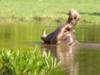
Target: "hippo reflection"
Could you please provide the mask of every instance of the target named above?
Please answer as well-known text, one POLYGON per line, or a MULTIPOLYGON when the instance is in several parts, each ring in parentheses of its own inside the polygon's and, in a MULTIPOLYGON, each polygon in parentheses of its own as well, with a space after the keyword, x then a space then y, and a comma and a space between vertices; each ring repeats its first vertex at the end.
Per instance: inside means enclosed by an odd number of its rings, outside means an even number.
POLYGON ((70 31, 66 29, 67 27, 68 26, 64 26, 61 30, 62 31, 58 34, 57 39, 57 53, 58 57, 60 60, 60 62, 61 60, 64 67, 65 72, 69 75, 78 75, 78 67, 77 62, 76 64, 74 57, 75 59, 75 51, 77 47, 78 43, 74 32, 72 31, 70 31))

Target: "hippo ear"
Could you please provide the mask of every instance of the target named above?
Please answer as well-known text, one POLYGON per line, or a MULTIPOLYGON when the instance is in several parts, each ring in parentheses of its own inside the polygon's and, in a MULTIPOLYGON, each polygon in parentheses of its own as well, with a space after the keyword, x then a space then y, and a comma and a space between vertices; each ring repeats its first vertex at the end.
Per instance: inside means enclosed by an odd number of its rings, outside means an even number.
POLYGON ((71 14, 70 10, 68 13, 69 17, 71 14))

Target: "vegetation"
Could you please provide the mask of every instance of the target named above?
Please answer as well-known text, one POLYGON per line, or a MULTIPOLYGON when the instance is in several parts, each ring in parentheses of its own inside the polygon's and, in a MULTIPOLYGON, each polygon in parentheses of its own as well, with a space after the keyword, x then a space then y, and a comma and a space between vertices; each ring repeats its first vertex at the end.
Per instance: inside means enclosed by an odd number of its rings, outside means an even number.
POLYGON ((81 0, 48 0, 50 1, 46 0, 8 0, 10 1, 6 0, 0 0, 0 16, 8 18, 12 16, 18 17, 22 19, 24 18, 28 19, 32 18, 36 16, 40 17, 44 17, 48 16, 54 18, 64 17, 65 19, 66 15, 66 14, 69 10, 69 9, 73 8, 77 10, 81 13, 83 19, 87 19, 89 21, 94 21, 94 23, 97 19, 99 22, 99 18, 100 12, 99 14, 100 6, 99 8, 100 1, 98 0, 83 0, 85 1, 81 0))
POLYGON ((16 48, 18 49, 0 49, 0 75, 64 75, 64 73, 61 67, 61 66, 60 62, 56 62, 58 61, 52 57, 50 51, 47 55, 47 53, 44 53, 42 54, 39 48, 40 47, 35 46, 37 47, 32 48, 28 48, 20 49, 16 48))

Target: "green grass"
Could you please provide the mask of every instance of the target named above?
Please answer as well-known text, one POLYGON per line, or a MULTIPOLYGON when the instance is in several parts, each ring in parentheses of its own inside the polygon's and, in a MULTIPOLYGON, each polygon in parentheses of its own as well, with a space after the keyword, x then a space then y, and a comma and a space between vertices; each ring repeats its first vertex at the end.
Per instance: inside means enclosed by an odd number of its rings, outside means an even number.
POLYGON ((5 74, 10 75, 64 75, 63 69, 62 69, 60 61, 59 63, 55 58, 54 59, 49 51, 48 55, 47 53, 41 53, 41 51, 38 46, 33 47, 35 48, 24 48, 20 49, 22 48, 17 49, 19 48, 13 49, 4 49, 4 48, 2 49, 1 47, 0 52, 0 75, 7 75, 5 74))
POLYGON ((12 16, 15 16, 21 18, 21 17, 24 18, 29 19, 35 16, 42 17, 49 16, 53 18, 64 17, 64 18, 66 17, 66 13, 67 13, 69 9, 73 8, 79 11, 79 13, 80 11, 83 18, 84 19, 95 21, 97 21, 95 20, 99 21, 100 10, 99 3, 100 5, 100 1, 98 0, 83 0, 85 1, 81 0, 21 0, 23 1, 19 0, 0 0, 0 16, 6 17, 8 18, 12 16))

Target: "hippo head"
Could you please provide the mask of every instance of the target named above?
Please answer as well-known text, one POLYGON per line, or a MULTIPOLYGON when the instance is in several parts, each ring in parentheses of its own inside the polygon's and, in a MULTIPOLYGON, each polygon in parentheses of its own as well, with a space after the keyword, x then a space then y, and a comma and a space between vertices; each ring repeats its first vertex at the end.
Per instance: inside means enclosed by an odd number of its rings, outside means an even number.
POLYGON ((68 14, 69 16, 67 23, 69 23, 73 28, 76 24, 80 19, 80 15, 76 10, 72 9, 71 9, 68 14))

